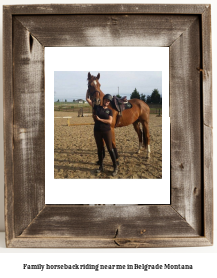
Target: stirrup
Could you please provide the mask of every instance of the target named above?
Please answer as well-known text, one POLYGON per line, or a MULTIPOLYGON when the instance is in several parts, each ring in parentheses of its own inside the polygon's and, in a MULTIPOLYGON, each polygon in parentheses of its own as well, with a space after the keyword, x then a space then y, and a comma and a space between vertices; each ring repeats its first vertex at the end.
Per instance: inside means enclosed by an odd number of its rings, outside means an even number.
MULTIPOLYGON (((118 114, 117 117, 115 127, 117 127, 119 125, 122 114, 118 114)), ((120 113, 120 112, 119 111, 119 113, 120 113)))

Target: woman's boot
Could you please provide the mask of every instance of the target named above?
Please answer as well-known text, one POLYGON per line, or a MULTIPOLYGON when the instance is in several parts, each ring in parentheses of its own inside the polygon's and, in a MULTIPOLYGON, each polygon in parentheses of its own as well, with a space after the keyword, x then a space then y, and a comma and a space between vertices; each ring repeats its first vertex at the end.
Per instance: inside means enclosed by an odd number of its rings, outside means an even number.
POLYGON ((117 162, 116 163, 116 158, 115 153, 113 148, 110 152, 109 150, 109 153, 113 163, 114 170, 112 174, 113 176, 117 175, 118 171, 117 162))
POLYGON ((96 170, 96 174, 97 173, 103 172, 103 152, 102 151, 98 151, 99 164, 100 166, 98 170, 96 170))
POLYGON ((119 161, 118 160, 119 156, 117 152, 117 148, 113 148, 114 150, 115 155, 116 159, 117 167, 119 165, 119 161))
MULTIPOLYGON (((105 147, 103 147, 102 152, 102 159, 106 158, 105 157, 105 147)), ((99 160, 95 163, 98 165, 100 165, 100 161, 99 160)))

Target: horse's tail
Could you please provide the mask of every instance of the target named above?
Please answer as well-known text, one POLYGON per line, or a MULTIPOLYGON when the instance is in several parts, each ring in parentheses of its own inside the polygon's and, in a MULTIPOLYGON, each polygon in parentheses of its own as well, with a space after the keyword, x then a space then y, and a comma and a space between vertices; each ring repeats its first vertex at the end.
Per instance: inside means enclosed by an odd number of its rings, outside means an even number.
POLYGON ((143 133, 142 131, 143 135, 143 143, 146 150, 148 143, 148 138, 146 133, 144 129, 144 126, 143 128, 143 133))

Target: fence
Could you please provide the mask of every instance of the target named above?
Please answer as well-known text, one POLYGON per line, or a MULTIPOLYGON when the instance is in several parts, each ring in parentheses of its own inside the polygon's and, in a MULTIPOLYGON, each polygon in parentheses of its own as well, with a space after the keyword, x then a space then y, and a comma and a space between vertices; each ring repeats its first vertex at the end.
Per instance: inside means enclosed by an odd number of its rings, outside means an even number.
MULTIPOLYGON (((81 106, 63 105, 59 104, 61 105, 55 105, 54 107, 54 111, 69 112, 77 112, 78 114, 78 116, 85 116, 85 114, 92 113, 92 108, 90 106, 86 106, 82 107, 81 106)), ((149 104, 150 110, 150 114, 155 114, 162 115, 162 107, 161 105, 149 104)))
POLYGON ((84 113, 90 113, 92 112, 92 108, 90 106, 80 107, 82 106, 76 105, 68 105, 61 104, 57 105, 54 105, 54 111, 67 112, 78 112, 82 107, 83 109, 84 113))
POLYGON ((161 114, 162 116, 162 109, 150 109, 150 114, 156 114, 160 116, 161 114))
POLYGON ((78 117, 87 117, 92 116, 92 109, 90 113, 89 110, 86 109, 86 113, 85 114, 85 109, 84 108, 80 108, 78 111, 78 117))

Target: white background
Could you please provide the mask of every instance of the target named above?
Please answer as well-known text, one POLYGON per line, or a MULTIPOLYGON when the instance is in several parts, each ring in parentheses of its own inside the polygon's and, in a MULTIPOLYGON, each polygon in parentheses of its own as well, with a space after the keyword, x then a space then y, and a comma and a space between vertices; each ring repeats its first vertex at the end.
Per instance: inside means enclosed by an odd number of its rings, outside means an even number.
MULTIPOLYGON (((216 242, 213 247, 186 248, 140 249, 59 249, 6 249, 4 242, 4 234, 0 232, 0 274, 7 276, 13 275, 17 277, 39 277, 43 275, 47 277, 54 277, 58 275, 58 277, 63 273, 59 272, 51 272, 48 276, 47 272, 41 273, 35 271, 25 272, 22 269, 22 263, 28 263, 35 264, 42 263, 44 264, 58 261, 60 264, 64 259, 64 263, 75 262, 76 259, 81 260, 85 263, 93 262, 98 263, 100 258, 105 264, 113 263, 114 260, 117 263, 133 263, 136 261, 160 263, 164 260, 168 263, 175 261, 181 263, 184 261, 190 264, 194 264, 194 271, 184 271, 176 272, 172 271, 169 273, 159 272, 162 277, 191 277, 210 277, 212 278, 217 276, 216 264, 217 250, 216 242), (47 253, 60 253, 51 255, 47 253)), ((159 0, 155 1, 151 0, 145 1, 136 0, 137 3, 182 4, 212 4, 212 31, 213 37, 212 39, 213 47, 213 108, 217 103, 216 91, 217 87, 216 72, 217 60, 216 56, 217 50, 217 41, 216 37, 217 31, 217 5, 215 0, 177 1, 165 1, 159 0)), ((0 230, 4 232, 4 187, 3 148, 3 116, 1 113, 0 130, 1 137, 0 146, 0 199, 0 230)), ((23 0, 15 1, 9 0, 1 1, 1 5, 24 4, 41 4, 50 3, 51 1, 29 1, 23 0)), ((64 3, 133 3, 130 1, 123 1, 119 0, 118 2, 106 0, 107 2, 90 0, 80 1, 70 1, 64 0, 64 3)), ((139 273, 134 272, 129 275, 148 277, 157 277, 160 275, 156 272, 139 273)), ((216 201, 216 173, 215 169, 216 163, 216 149, 214 144, 214 196, 216 201)), ((214 143, 216 140, 216 109, 213 109, 214 129, 214 143)), ((3 111, 3 90, 1 85, 0 90, 0 111, 3 111)), ((214 224, 215 240, 217 235, 216 233, 217 213, 215 205, 215 226, 214 224)), ((94 273, 88 272, 88 276, 102 275, 102 272, 94 273)), ((3 70, 1 62, 0 67, 0 85, 2 82, 2 72, 3 70)), ((120 272, 117 271, 112 274, 120 277, 120 272)), ((1 60, 2 58, 2 41, 0 44, 1 60)), ((54 3, 60 3, 60 1, 51 0, 54 3)), ((2 22, 2 14, 0 14, 0 22, 2 22)), ((71 271, 68 276, 73 277, 71 271)), ((84 271, 80 274, 84 277, 84 271)), ((2 28, 0 28, 1 36, 2 34, 2 28)), ((109 277, 112 275, 109 271, 109 277)))
MULTIPOLYGON (((48 204, 170 204, 170 141, 167 139, 170 138, 169 97, 169 47, 148 48, 148 47, 84 47, 64 47, 50 47, 45 49, 45 150, 45 203, 48 204), (61 71, 98 71, 103 77, 103 71, 162 71, 162 99, 163 105, 162 109, 163 113, 162 120, 162 141, 163 145, 162 160, 162 179, 139 179, 135 180, 129 179, 122 180, 114 179, 89 179, 88 181, 83 179, 54 179, 54 125, 50 124, 54 121, 54 110, 53 103, 49 100, 53 99, 54 89, 54 71, 61 71), (91 66, 93 57, 100 57, 95 66, 91 66)), ((103 90, 103 84, 101 84, 103 90)))

